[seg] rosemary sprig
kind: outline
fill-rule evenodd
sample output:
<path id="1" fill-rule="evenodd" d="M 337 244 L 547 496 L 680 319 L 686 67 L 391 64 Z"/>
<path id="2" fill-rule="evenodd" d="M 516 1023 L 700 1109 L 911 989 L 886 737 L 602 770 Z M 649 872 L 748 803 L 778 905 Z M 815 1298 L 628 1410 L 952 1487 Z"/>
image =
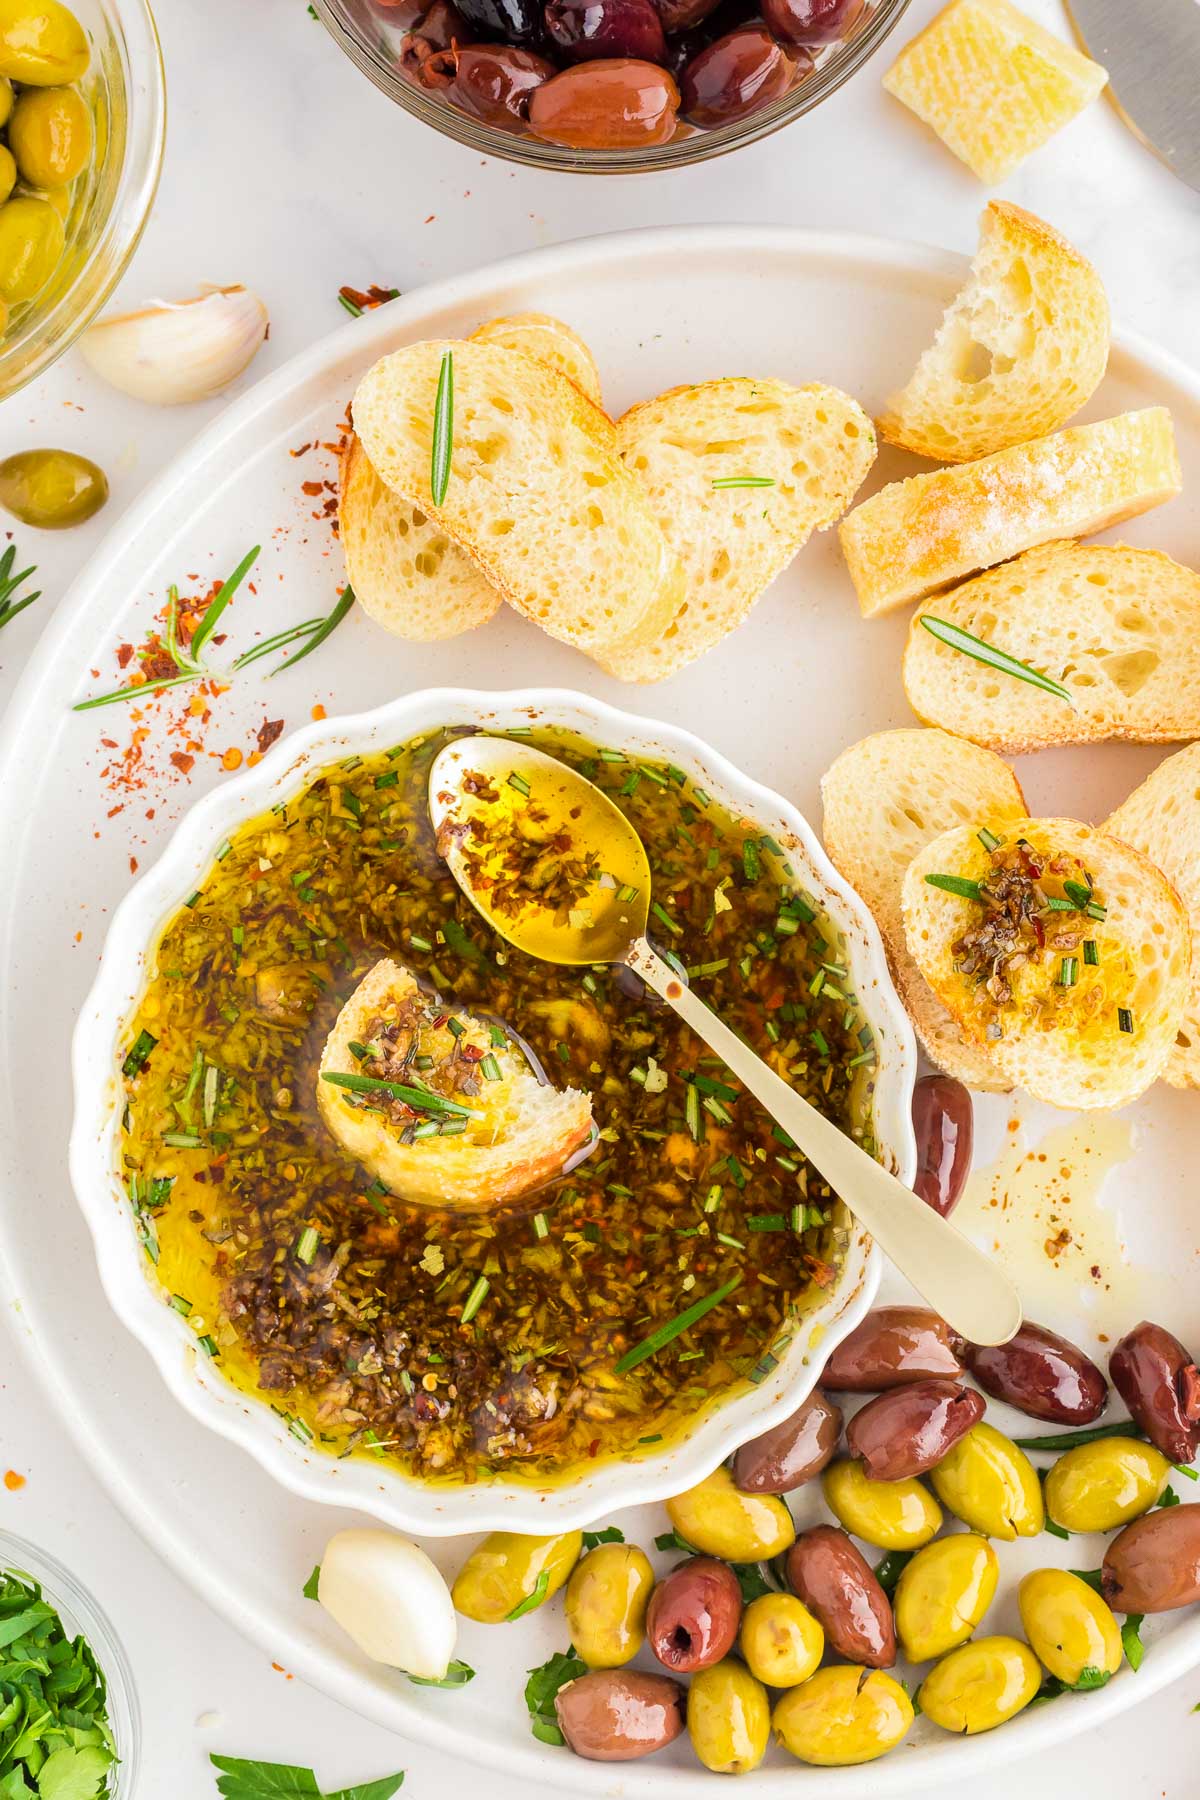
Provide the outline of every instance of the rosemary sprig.
<path id="1" fill-rule="evenodd" d="M 953 623 L 922 613 L 920 623 L 935 639 L 983 664 L 1049 693 L 1073 706 L 1070 693 L 1063 685 Z"/>
<path id="2" fill-rule="evenodd" d="M 9 623 L 21 612 L 41 597 L 41 589 L 14 601 L 13 597 L 22 584 L 35 573 L 35 566 L 31 566 L 14 575 L 12 569 L 16 554 L 16 544 L 10 544 L 0 559 L 0 630 Z"/>
<path id="3" fill-rule="evenodd" d="M 616 1374 L 624 1374 L 664 1348 L 726 1298 L 740 1285 L 742 1278 L 739 1274 L 659 1327 L 647 1337 L 624 1354 L 615 1365 Z"/>
<path id="4" fill-rule="evenodd" d="M 282 631 L 264 640 L 238 656 L 232 665 L 233 669 L 239 671 L 266 656 L 317 629 L 324 621 L 318 617 Z"/>
<path id="5" fill-rule="evenodd" d="M 76 703 L 72 710 L 78 711 L 91 710 L 127 701 L 198 680 L 206 673 L 202 670 L 195 670 L 120 689 Z"/>
<path id="6" fill-rule="evenodd" d="M 355 602 L 355 593 L 348 583 L 330 614 L 317 623 L 317 627 L 301 650 L 269 672 L 269 678 L 294 667 L 328 638 L 345 617 Z"/>
<path id="7" fill-rule="evenodd" d="M 399 1099 L 414 1110 L 449 1114 L 477 1120 L 481 1115 L 478 1111 L 439 1095 L 428 1089 L 385 1079 L 343 1072 L 323 1072 L 322 1078 L 325 1082 L 355 1093 L 381 1093 Z"/>
<path id="8" fill-rule="evenodd" d="M 448 350 L 443 353 L 436 393 L 431 461 L 431 490 L 434 503 L 440 506 L 444 500 L 449 483 L 453 445 L 454 401 L 454 379 L 453 352 Z"/>
<path id="9" fill-rule="evenodd" d="M 766 488 L 775 486 L 774 478 L 747 475 L 716 478 L 712 479 L 711 486 L 715 490 L 746 488 Z"/>
<path id="10" fill-rule="evenodd" d="M 192 637 L 190 648 L 190 661 L 199 668 L 199 653 L 211 637 L 224 611 L 260 553 L 261 546 L 256 545 L 243 558 L 234 571 L 223 583 L 206 610 Z"/>

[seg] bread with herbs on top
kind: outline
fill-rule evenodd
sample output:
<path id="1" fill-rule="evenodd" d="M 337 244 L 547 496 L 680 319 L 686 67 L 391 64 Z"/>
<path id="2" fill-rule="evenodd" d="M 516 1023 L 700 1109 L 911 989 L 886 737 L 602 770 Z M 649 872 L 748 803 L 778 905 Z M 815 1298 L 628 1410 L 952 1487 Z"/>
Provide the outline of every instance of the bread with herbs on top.
<path id="1" fill-rule="evenodd" d="M 992 201 L 982 214 L 980 243 L 967 280 L 946 312 L 932 345 L 924 352 L 905 388 L 892 397 L 878 423 L 881 436 L 890 443 L 941 462 L 964 462 L 1055 431 L 1088 401 L 1106 372 L 1111 320 L 1106 293 L 1096 269 L 1059 233 L 1038 217 L 1008 202 Z"/>
<path id="2" fill-rule="evenodd" d="M 1169 411 L 1154 406 L 1053 433 L 979 460 L 894 482 L 854 508 L 839 525 L 839 537 L 863 615 L 868 617 L 933 593 L 1055 539 L 1092 535 L 1177 496 L 1182 480 Z"/>
<path id="3" fill-rule="evenodd" d="M 917 966 L 951 1016 L 1012 1084 L 1054 1106 L 1083 1110 L 1121 1106 L 1141 1094 L 1166 1068 L 1189 999 L 1191 934 L 1186 908 L 1166 876 L 1146 856 L 1114 836 L 1069 819 L 997 818 L 981 814 L 931 840 L 917 853 L 903 879 L 902 906 L 907 946 Z"/>

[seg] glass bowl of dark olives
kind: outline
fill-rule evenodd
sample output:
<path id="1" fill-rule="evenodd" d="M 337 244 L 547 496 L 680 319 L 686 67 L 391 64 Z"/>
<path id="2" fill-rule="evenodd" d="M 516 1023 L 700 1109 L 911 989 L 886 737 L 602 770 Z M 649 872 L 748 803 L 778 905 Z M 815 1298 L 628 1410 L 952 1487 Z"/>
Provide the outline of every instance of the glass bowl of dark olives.
<path id="1" fill-rule="evenodd" d="M 377 86 L 411 113 L 474 149 L 538 167 L 601 173 L 642 172 L 692 164 L 763 137 L 811 109 L 840 86 L 889 34 L 909 0 L 315 0 L 316 9 L 343 50 Z"/>
<path id="2" fill-rule="evenodd" d="M 43 370 L 73 342 L 110 295 L 138 243 L 156 191 L 165 134 L 165 82 L 155 25 L 147 0 L 0 0 L 0 397 L 7 396 Z"/>

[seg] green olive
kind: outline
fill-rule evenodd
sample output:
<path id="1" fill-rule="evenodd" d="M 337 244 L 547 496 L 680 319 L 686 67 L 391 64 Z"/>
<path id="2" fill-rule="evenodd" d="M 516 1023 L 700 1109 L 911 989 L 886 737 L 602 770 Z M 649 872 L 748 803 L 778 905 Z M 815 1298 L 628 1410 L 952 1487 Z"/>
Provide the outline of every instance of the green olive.
<path id="1" fill-rule="evenodd" d="M 1052 1521 L 1068 1531 L 1084 1533 L 1112 1531 L 1152 1508 L 1166 1488 L 1172 1466 L 1154 1446 L 1124 1437 L 1102 1438 L 1068 1451 L 1055 1462 L 1045 1478 L 1045 1506 Z"/>
<path id="2" fill-rule="evenodd" d="M 1020 1616 L 1031 1646 L 1050 1673 L 1069 1686 L 1078 1685 L 1086 1670 L 1109 1676 L 1119 1668 L 1124 1650 L 1116 1618 L 1100 1595 L 1075 1575 L 1057 1568 L 1033 1571 L 1021 1581 L 1018 1592 Z"/>
<path id="3" fill-rule="evenodd" d="M 582 1546 L 582 1532 L 576 1531 L 554 1536 L 530 1536 L 507 1532 L 492 1532 L 473 1550 L 459 1571 L 451 1588 L 455 1608 L 466 1617 L 487 1624 L 506 1622 L 515 1612 L 520 1616 L 535 1609 L 564 1585 L 579 1557 Z"/>
<path id="4" fill-rule="evenodd" d="M 1038 1476 L 1028 1457 L 1013 1442 L 985 1421 L 973 1426 L 931 1471 L 933 1488 L 947 1508 L 974 1530 L 1009 1542 L 1019 1536 L 1036 1536 L 1044 1527 L 1044 1509 Z"/>
<path id="5" fill-rule="evenodd" d="M 0 505 L 25 524 L 48 530 L 67 528 L 87 521 L 105 504 L 109 490 L 106 475 L 94 462 L 72 452 L 50 448 L 17 453 L 0 462 Z"/>
<path id="6" fill-rule="evenodd" d="M 72 181 L 88 164 L 93 150 L 93 125 L 90 109 L 74 88 L 30 88 L 19 95 L 9 126 L 8 143 L 22 179 L 38 189 L 56 189 Z"/>
<path id="7" fill-rule="evenodd" d="M 998 1559 L 986 1538 L 972 1532 L 952 1535 L 924 1547 L 902 1570 L 894 1595 L 895 1622 L 905 1657 L 913 1663 L 937 1659 L 967 1640 L 981 1621 L 994 1597 L 999 1573 Z"/>
<path id="8" fill-rule="evenodd" d="M 0 76 L 0 127 L 6 125 L 12 113 L 15 100 L 14 90 L 11 81 L 6 77 Z"/>
<path id="9" fill-rule="evenodd" d="M 675 1528 L 690 1544 L 703 1553 L 734 1562 L 766 1561 L 790 1548 L 795 1539 L 795 1526 L 784 1502 L 776 1495 L 743 1493 L 735 1487 L 729 1470 L 723 1465 L 696 1486 L 666 1502 L 666 1510 Z"/>
<path id="10" fill-rule="evenodd" d="M 620 1667 L 635 1657 L 643 1642 L 646 1611 L 655 1576 L 646 1554 L 635 1545 L 601 1544 L 579 1560 L 566 1587 L 565 1607 L 571 1638 L 582 1660 L 593 1670 Z"/>
<path id="11" fill-rule="evenodd" d="M 965 1643 L 936 1664 L 924 1680 L 919 1691 L 919 1703 L 924 1714 L 945 1730 L 968 1735 L 990 1730 L 1012 1718 L 1032 1701 L 1041 1684 L 1041 1667 L 1028 1644 L 1008 1636 L 992 1636 Z"/>
<path id="12" fill-rule="evenodd" d="M 8 200 L 17 182 L 17 166 L 11 151 L 6 147 L 0 144 L 0 204 Z"/>
<path id="13" fill-rule="evenodd" d="M 65 233 L 62 219 L 51 203 L 41 198 L 18 196 L 7 201 L 0 209 L 0 293 L 9 303 L 33 299 L 49 280 L 62 255 L 65 244 Z"/>
<path id="14" fill-rule="evenodd" d="M 941 1527 L 943 1515 L 936 1501 L 920 1481 L 912 1478 L 884 1482 L 870 1479 L 859 1460 L 846 1458 L 831 1463 L 821 1477 L 826 1503 L 846 1530 L 869 1543 L 889 1550 L 913 1550 L 929 1543 Z"/>
<path id="15" fill-rule="evenodd" d="M 770 1734 L 770 1707 L 765 1687 L 739 1661 L 726 1659 L 693 1675 L 687 1693 L 687 1726 L 692 1745 L 700 1761 L 712 1772 L 739 1775 L 755 1770 L 765 1754 Z"/>
<path id="16" fill-rule="evenodd" d="M 90 58 L 88 40 L 76 16 L 57 0 L 0 0 L 0 73 L 26 86 L 55 86 L 76 81 L 86 72 Z"/>
<path id="17" fill-rule="evenodd" d="M 787 1692 L 775 1707 L 772 1724 L 777 1742 L 803 1762 L 820 1766 L 846 1766 L 867 1763 L 890 1751 L 905 1735 L 913 1722 L 914 1710 L 903 1686 L 884 1671 L 863 1669 L 849 1665 L 836 1665 L 820 1669 L 808 1680 Z"/>
<path id="18" fill-rule="evenodd" d="M 825 1646 L 824 1630 L 807 1607 L 790 1592 L 761 1595 L 745 1609 L 740 1630 L 740 1648 L 751 1673 L 767 1686 L 778 1688 L 793 1687 L 806 1680 L 819 1666 Z"/>

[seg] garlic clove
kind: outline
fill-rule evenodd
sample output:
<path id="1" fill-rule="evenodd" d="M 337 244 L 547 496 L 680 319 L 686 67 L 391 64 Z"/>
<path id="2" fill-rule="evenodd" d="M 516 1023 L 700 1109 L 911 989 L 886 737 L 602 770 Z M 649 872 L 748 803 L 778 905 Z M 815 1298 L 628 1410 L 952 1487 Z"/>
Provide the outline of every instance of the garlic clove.
<path id="1" fill-rule="evenodd" d="M 88 365 L 104 380 L 122 392 L 152 404 L 171 405 L 203 400 L 221 392 L 245 370 L 267 337 L 269 316 L 263 301 L 240 285 L 229 287 L 207 287 L 195 298 L 181 302 L 153 301 L 139 311 L 104 318 L 82 335 L 79 346 Z"/>
<path id="2" fill-rule="evenodd" d="M 335 1535 L 325 1548 L 318 1583 L 318 1601 L 370 1659 L 431 1681 L 444 1678 L 454 1653 L 457 1636 L 456 1616 L 447 1583 L 426 1553 L 416 1544 L 394 1532 L 374 1529 L 349 1529 Z"/>

